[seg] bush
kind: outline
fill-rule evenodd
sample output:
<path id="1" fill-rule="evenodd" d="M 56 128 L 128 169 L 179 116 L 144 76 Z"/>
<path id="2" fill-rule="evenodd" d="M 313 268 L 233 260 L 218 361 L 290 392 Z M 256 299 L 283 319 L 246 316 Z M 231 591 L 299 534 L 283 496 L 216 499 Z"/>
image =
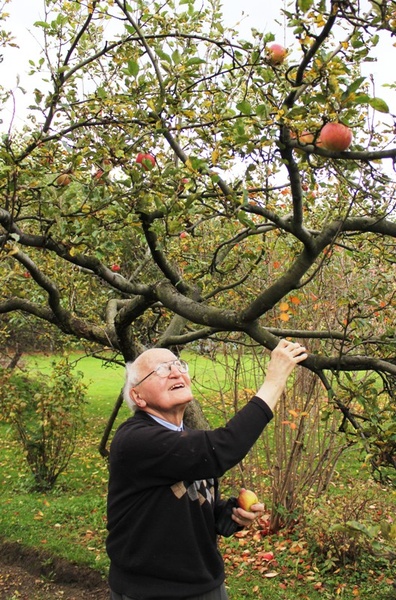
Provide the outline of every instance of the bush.
<path id="1" fill-rule="evenodd" d="M 82 373 L 73 374 L 69 361 L 65 358 L 53 365 L 53 372 L 49 381 L 43 377 L 35 378 L 6 369 L 0 369 L 2 381 L 2 396 L 0 400 L 1 414 L 0 419 L 10 424 L 17 440 L 21 444 L 26 460 L 34 478 L 34 488 L 38 491 L 44 491 L 52 488 L 60 474 L 65 470 L 74 451 L 77 435 L 83 423 L 83 411 L 86 387 L 81 381 Z"/>
<path id="2" fill-rule="evenodd" d="M 378 501 L 378 490 L 364 489 L 356 489 L 351 493 L 345 493 L 338 495 L 328 496 L 305 510 L 305 517 L 303 526 L 310 553 L 316 557 L 316 565 L 320 571 L 325 572 L 333 571 L 344 567 L 358 569 L 361 564 L 369 562 L 386 565 L 395 560 L 396 556 L 396 524 L 392 516 Z"/>

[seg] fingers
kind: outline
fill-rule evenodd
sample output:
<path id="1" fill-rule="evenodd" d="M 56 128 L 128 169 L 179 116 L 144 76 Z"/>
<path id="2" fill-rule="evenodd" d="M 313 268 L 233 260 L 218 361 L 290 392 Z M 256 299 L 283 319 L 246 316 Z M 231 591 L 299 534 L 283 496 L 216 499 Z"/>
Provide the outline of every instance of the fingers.
<path id="1" fill-rule="evenodd" d="M 263 516 L 264 512 L 264 504 L 258 503 L 251 507 L 249 511 L 246 511 L 240 508 L 234 508 L 232 517 L 234 521 L 236 521 L 240 526 L 247 527 L 251 525 L 257 518 Z"/>
<path id="2" fill-rule="evenodd" d="M 306 347 L 297 342 L 293 342 L 282 338 L 276 347 L 273 352 L 276 352 L 277 350 L 282 351 L 290 357 L 294 359 L 295 362 L 300 362 L 306 359 L 308 355 Z"/>

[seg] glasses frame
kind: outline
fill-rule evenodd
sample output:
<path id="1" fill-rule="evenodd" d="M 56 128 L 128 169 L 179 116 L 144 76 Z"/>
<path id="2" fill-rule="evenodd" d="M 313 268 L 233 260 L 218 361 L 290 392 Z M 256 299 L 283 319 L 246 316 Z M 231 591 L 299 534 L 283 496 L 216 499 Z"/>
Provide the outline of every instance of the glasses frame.
<path id="1" fill-rule="evenodd" d="M 155 373 L 160 377 L 164 378 L 168 377 L 171 372 L 171 368 L 173 365 L 177 367 L 180 373 L 188 373 L 188 363 L 181 359 L 176 359 L 174 360 L 160 363 L 156 368 L 149 373 L 142 379 L 132 386 L 136 387 L 146 380 L 149 377 Z M 169 365 L 169 371 L 167 375 L 163 376 L 158 375 L 158 370 L 165 365 Z M 177 364 L 178 363 L 185 370 L 181 370 Z"/>

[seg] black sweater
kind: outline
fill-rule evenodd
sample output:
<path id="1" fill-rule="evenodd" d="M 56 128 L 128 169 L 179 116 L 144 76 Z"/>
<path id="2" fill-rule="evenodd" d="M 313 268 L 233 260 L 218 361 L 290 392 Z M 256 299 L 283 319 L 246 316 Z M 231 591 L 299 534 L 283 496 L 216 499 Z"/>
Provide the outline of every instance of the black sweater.
<path id="1" fill-rule="evenodd" d="M 219 499 L 216 479 L 243 459 L 272 417 L 272 410 L 256 396 L 223 427 L 213 430 L 197 430 L 173 431 L 159 424 L 144 412 L 138 411 L 118 428 L 111 445 L 110 456 L 110 473 L 108 497 L 108 526 L 107 551 L 111 561 L 109 579 L 110 586 L 113 591 L 141 600 L 175 600 L 206 593 L 224 582 L 224 565 L 216 544 L 217 533 L 224 533 L 215 522 L 224 520 L 225 502 Z"/>

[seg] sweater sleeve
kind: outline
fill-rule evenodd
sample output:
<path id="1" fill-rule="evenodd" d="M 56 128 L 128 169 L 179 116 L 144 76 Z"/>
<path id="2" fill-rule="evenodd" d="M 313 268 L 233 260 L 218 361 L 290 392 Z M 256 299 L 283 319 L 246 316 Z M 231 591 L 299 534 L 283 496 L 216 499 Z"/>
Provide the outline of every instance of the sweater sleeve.
<path id="1" fill-rule="evenodd" d="M 117 463 L 119 469 L 122 464 L 123 476 L 139 485 L 141 469 L 143 464 L 145 478 L 149 477 L 154 485 L 185 480 L 194 480 L 215 478 L 219 477 L 244 458 L 273 416 L 272 412 L 262 399 L 255 397 L 222 427 L 214 430 L 187 430 L 180 432 L 171 431 L 157 423 L 145 414 L 131 418 L 117 430 L 111 447 L 110 458 L 110 468 L 112 462 Z"/>

